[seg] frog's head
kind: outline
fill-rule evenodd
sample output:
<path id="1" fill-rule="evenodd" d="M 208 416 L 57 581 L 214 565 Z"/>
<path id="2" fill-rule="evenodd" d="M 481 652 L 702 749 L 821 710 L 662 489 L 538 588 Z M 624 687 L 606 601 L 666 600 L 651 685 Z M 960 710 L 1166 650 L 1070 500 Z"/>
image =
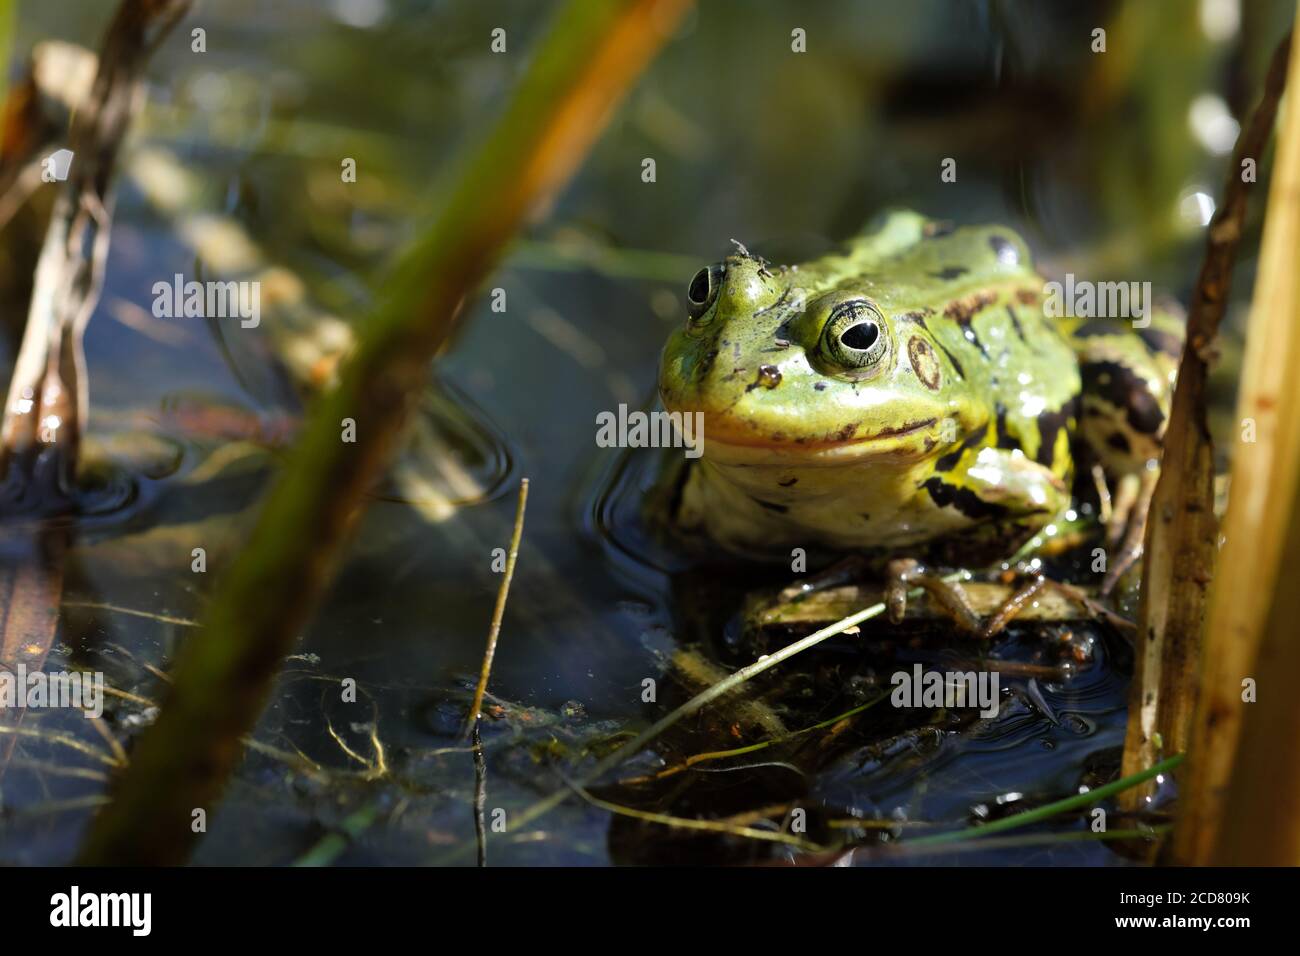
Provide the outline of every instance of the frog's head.
<path id="1" fill-rule="evenodd" d="M 814 268 L 778 270 L 743 252 L 697 272 L 687 289 L 688 320 L 668 338 L 659 371 L 659 393 L 668 411 L 704 414 L 704 455 L 715 462 L 752 464 L 801 462 L 831 464 L 886 458 L 905 461 L 943 454 L 974 426 L 976 411 L 964 397 L 962 384 L 947 380 L 939 347 L 926 327 L 922 312 L 887 305 L 888 289 L 861 275 L 838 275 Z"/>

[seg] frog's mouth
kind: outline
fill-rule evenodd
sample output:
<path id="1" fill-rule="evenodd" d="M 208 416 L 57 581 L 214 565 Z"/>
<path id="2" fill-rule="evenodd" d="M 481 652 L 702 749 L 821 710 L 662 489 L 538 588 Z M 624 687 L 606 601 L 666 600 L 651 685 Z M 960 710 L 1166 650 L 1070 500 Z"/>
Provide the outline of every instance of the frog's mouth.
<path id="1" fill-rule="evenodd" d="M 722 464 L 761 464 L 773 461 L 803 460 L 827 464 L 838 464 L 864 459 L 890 458 L 909 459 L 927 453 L 937 442 L 931 432 L 941 425 L 938 416 L 919 419 L 864 435 L 851 434 L 796 438 L 756 433 L 723 416 L 705 414 L 703 436 L 703 455 Z"/>

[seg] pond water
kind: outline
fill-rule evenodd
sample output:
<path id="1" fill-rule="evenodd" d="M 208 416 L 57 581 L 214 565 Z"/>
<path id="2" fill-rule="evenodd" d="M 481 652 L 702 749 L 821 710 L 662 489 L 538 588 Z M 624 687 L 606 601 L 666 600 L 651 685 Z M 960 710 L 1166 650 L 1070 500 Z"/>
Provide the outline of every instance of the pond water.
<path id="1" fill-rule="evenodd" d="M 658 349 L 682 315 L 686 281 L 738 240 L 777 263 L 819 254 L 883 209 L 904 204 L 959 223 L 1002 222 L 1022 231 L 1046 269 L 1148 281 L 1186 300 L 1203 240 L 1197 195 L 1217 196 L 1225 158 L 1187 119 L 1197 97 L 1213 96 L 1228 116 L 1249 101 L 1288 4 L 1251 3 L 1236 33 L 1215 40 L 1177 5 L 905 4 L 841 2 L 812 5 L 712 1 L 693 15 L 648 71 L 560 201 L 514 247 L 487 287 L 506 290 L 504 313 L 484 294 L 433 374 L 420 416 L 431 439 L 378 486 L 328 597 L 303 634 L 194 860 L 204 864 L 289 864 L 333 832 L 354 834 L 322 857 L 343 864 L 474 863 L 475 759 L 459 736 L 498 588 L 491 552 L 507 545 L 519 477 L 531 479 L 525 534 L 490 684 L 490 716 L 483 726 L 488 820 L 490 864 L 766 862 L 796 855 L 783 844 L 676 831 L 573 797 L 517 830 L 511 822 L 636 732 L 703 687 L 689 667 L 731 669 L 754 658 L 730 621 L 745 591 L 780 579 L 744 566 L 701 565 L 651 540 L 638 513 L 658 458 L 595 444 L 599 412 L 652 406 Z M 125 157 L 104 293 L 87 332 L 93 445 L 112 475 L 104 506 L 71 526 L 58 629 L 45 666 L 105 672 L 107 730 L 127 747 L 165 691 L 159 673 L 189 634 L 299 421 L 311 388 L 284 358 L 287 337 L 335 320 L 352 327 L 382 290 L 384 263 L 421 227 L 451 157 L 499 112 L 547 19 L 548 4 L 299 1 L 204 5 L 159 52 L 150 69 L 150 98 Z M 978 650 L 944 634 L 904 639 L 875 628 L 796 658 L 752 685 L 788 731 L 810 727 L 871 700 L 888 668 L 981 658 L 1068 670 L 1060 680 L 1007 677 L 1011 698 L 998 719 L 878 708 L 785 748 L 718 761 L 643 786 L 604 778 L 590 796 L 646 812 L 734 819 L 775 805 L 807 809 L 812 839 L 860 838 L 854 863 L 1127 863 L 1100 841 L 1043 840 L 905 854 L 881 852 L 900 837 L 961 826 L 1071 794 L 1116 774 L 1132 660 L 1126 642 L 1098 624 L 1045 632 L 1022 627 Z M 81 715 L 29 713 L 0 783 L 0 863 L 68 861 L 106 785 L 114 750 Z M 177 274 L 227 277 L 194 240 L 194 222 L 216 222 L 256 242 L 255 263 L 297 278 L 309 307 L 291 320 L 269 306 L 259 327 L 151 316 L 152 286 Z M 694 753 L 731 749 L 760 739 L 728 708 L 690 720 L 614 776 L 650 775 Z M 14 51 L 55 38 L 94 46 L 105 20 L 50 3 L 23 7 Z M 160 168 L 183 170 L 205 187 L 178 207 L 159 203 L 149 184 Z M 1249 290 L 1258 223 L 1251 221 L 1224 347 L 1230 359 Z M 1075 815 L 1028 833 L 1082 834 L 1088 822 Z M 1231 359 L 1215 386 L 1216 409 L 1231 409 Z M 1111 53 L 1090 50 L 1093 26 L 1106 25 Z M 507 29 L 507 53 L 488 51 L 492 28 Z M 187 32 L 206 29 L 206 53 L 191 52 Z M 343 678 L 357 681 L 357 703 L 338 700 Z M 808 53 L 791 52 L 791 29 L 806 30 Z M 356 183 L 339 178 L 344 159 L 356 159 Z M 642 182 L 644 158 L 656 159 L 656 181 Z M 956 182 L 939 176 L 946 158 L 956 158 Z M 653 704 L 642 699 L 647 678 L 662 690 Z M 193 570 L 193 548 L 204 548 L 206 571 Z"/>

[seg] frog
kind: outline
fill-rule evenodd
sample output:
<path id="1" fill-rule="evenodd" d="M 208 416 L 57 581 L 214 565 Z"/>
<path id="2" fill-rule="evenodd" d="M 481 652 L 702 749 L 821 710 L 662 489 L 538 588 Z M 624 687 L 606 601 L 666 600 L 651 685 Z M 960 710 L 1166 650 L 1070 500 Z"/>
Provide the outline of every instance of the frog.
<path id="1" fill-rule="evenodd" d="M 1140 556 L 1141 528 L 1154 483 L 1183 341 L 1177 306 L 1166 303 L 1135 320 L 1050 315 L 1046 280 L 1036 272 L 1026 241 L 1005 225 L 960 226 L 903 209 L 887 212 L 843 247 L 814 261 L 776 267 L 736 242 L 735 252 L 695 273 L 686 292 L 686 320 L 669 335 L 659 362 L 658 394 L 669 416 L 698 415 L 703 438 L 698 459 L 685 463 L 674 475 L 669 522 L 676 533 L 749 559 L 789 560 L 794 549 L 887 559 L 893 595 L 901 582 L 941 592 L 927 565 L 981 566 L 1013 554 L 1070 510 L 1076 468 L 1089 466 L 1107 503 L 1109 486 L 1127 489 L 1107 537 L 1124 547 L 1107 573 L 1104 591 Z"/>

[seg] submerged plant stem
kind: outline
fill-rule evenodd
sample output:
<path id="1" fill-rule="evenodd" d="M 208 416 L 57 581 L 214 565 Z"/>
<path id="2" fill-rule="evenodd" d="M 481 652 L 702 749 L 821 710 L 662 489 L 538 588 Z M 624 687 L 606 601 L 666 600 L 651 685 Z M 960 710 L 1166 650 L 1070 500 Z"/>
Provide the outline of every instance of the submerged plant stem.
<path id="1" fill-rule="evenodd" d="M 692 754 L 679 763 L 652 774 L 633 778 L 628 778 L 619 782 L 623 785 L 630 785 L 644 783 L 672 776 L 685 771 L 701 763 L 754 753 L 789 741 L 806 734 L 831 726 L 856 715 L 887 699 L 890 694 L 884 693 L 845 712 L 812 725 L 783 735 L 740 747 L 726 750 Z"/>
<path id="2" fill-rule="evenodd" d="M 591 805 L 615 814 L 674 828 L 724 834 L 754 840 L 786 844 L 807 852 L 816 852 L 826 849 L 819 845 L 789 833 L 740 825 L 721 820 L 686 818 L 628 807 L 595 797 L 577 784 L 570 782 L 572 790 Z"/>
<path id="3" fill-rule="evenodd" d="M 509 549 L 488 635 L 487 644 L 478 682 L 468 715 L 467 728 L 475 726 L 480 718 L 483 699 L 487 688 L 508 596 L 515 568 L 522 535 L 530 480 L 525 477 L 520 482 L 515 520 Z"/>
<path id="4" fill-rule="evenodd" d="M 486 761 L 481 739 L 479 722 L 476 718 L 472 725 L 473 756 L 475 771 L 474 816 L 476 839 L 478 850 L 478 867 L 487 867 L 486 826 Z"/>

